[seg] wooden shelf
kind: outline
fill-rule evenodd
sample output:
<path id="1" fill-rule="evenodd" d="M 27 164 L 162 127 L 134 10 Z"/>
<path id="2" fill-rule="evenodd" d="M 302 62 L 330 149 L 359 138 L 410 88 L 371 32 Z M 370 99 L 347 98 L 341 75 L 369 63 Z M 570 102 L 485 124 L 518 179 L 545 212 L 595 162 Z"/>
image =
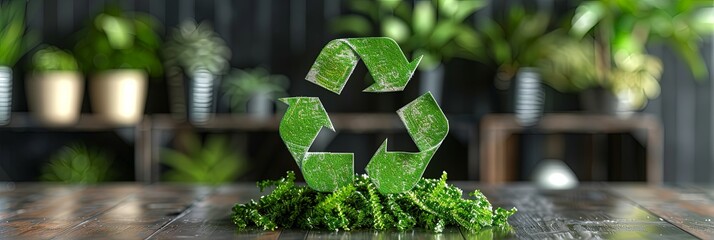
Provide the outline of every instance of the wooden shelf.
<path id="1" fill-rule="evenodd" d="M 133 125 L 118 125 L 104 119 L 97 115 L 87 113 L 81 115 L 77 123 L 67 126 L 49 126 L 37 121 L 29 112 L 17 112 L 12 114 L 12 118 L 9 124 L 0 127 L 0 131 L 7 130 L 15 131 L 76 132 L 108 131 L 123 130 L 133 131 L 133 138 L 135 161 L 135 176 L 137 181 L 148 183 L 157 181 L 159 172 L 158 152 L 160 148 L 159 142 L 163 135 L 176 130 L 204 131 L 270 132 L 277 135 L 282 114 L 263 118 L 259 118 L 244 114 L 217 114 L 204 124 L 196 124 L 176 118 L 169 113 L 145 115 L 141 121 Z M 330 118 L 335 128 L 338 133 L 371 133 L 385 133 L 406 132 L 405 127 L 396 113 L 331 113 Z M 476 151 L 478 147 L 475 135 L 475 120 L 473 115 L 447 115 L 450 125 L 451 132 L 461 135 L 468 134 L 469 163 L 476 161 Z"/>
<path id="2" fill-rule="evenodd" d="M 202 124 L 194 124 L 183 121 L 179 121 L 167 114 L 161 114 L 157 115 L 152 115 L 152 129 L 159 130 L 167 130 L 187 128 L 191 128 L 211 130 L 231 130 L 254 131 L 277 131 L 281 120 L 282 116 L 278 115 L 265 118 L 254 117 L 249 115 L 229 114 L 218 114 L 214 116 L 208 121 Z M 404 126 L 396 114 L 366 113 L 336 113 L 329 116 L 336 130 L 359 133 L 366 132 L 373 132 L 403 130 Z"/>
<path id="3" fill-rule="evenodd" d="M 0 129 L 40 129 L 52 131 L 100 131 L 135 127 L 135 125 L 118 125 L 93 114 L 81 114 L 80 117 L 76 123 L 71 125 L 55 126 L 44 124 L 33 117 L 31 113 L 25 112 L 15 112 L 12 113 L 10 122 L 6 125 L 0 126 Z"/>
<path id="4" fill-rule="evenodd" d="M 579 113 L 551 113 L 543 115 L 537 125 L 527 128 L 520 125 L 516 122 L 516 117 L 512 114 L 490 114 L 483 117 L 481 121 L 480 134 L 480 149 L 481 157 L 478 165 L 481 175 L 481 180 L 490 183 L 501 183 L 514 180 L 516 174 L 512 171 L 515 160 L 508 156 L 509 150 L 506 143 L 510 135 L 524 132 L 545 134 L 562 133 L 611 133 L 646 132 L 646 174 L 648 182 L 658 184 L 662 182 L 663 168 L 663 128 L 657 117 L 649 114 L 639 113 L 633 113 L 627 116 L 599 115 Z M 470 162 L 470 168 L 476 167 L 476 163 Z"/>

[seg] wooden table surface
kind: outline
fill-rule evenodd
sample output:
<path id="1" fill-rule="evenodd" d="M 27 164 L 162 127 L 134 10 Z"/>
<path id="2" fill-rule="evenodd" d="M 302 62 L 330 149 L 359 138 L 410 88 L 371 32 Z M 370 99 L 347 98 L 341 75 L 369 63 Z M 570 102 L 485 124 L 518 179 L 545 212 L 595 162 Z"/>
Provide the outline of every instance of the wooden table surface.
<path id="1" fill-rule="evenodd" d="M 260 195 L 253 184 L 242 184 L 214 187 L 179 185 L 165 185 L 112 184 L 93 186 L 74 186 L 33 183 L 0 184 L 0 238 L 43 239 L 173 239 L 186 238 L 209 239 L 361 239 L 365 238 L 388 239 L 474 239 L 478 236 L 489 237 L 490 232 L 470 233 L 448 228 L 444 233 L 435 234 L 422 230 L 402 232 L 375 232 L 366 230 L 349 232 L 282 230 L 284 231 L 252 231 L 237 232 L 229 217 L 231 208 L 235 202 L 245 202 Z M 696 186 L 656 187 L 634 184 L 588 184 L 572 190 L 550 191 L 542 190 L 523 184 L 493 186 L 462 182 L 457 182 L 465 191 L 479 187 L 494 205 L 509 208 L 515 206 L 520 210 L 509 220 L 515 232 L 507 237 L 529 239 L 568 238 L 663 239 L 714 239 L 714 188 Z"/>

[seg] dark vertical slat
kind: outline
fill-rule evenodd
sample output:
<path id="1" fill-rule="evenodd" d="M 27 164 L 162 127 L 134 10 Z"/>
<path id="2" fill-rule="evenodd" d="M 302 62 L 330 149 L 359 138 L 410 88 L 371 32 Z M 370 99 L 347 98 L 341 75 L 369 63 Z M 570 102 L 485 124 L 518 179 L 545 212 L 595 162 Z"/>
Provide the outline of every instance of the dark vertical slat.
<path id="1" fill-rule="evenodd" d="M 27 27 L 36 34 L 38 38 L 43 39 L 44 13 L 44 1 L 29 1 L 27 5 L 27 14 L 25 17 L 27 21 Z"/>
<path id="2" fill-rule="evenodd" d="M 90 23 L 90 19 L 95 16 L 88 14 L 89 8 L 89 4 L 88 2 L 93 0 L 74 0 L 74 8 L 72 17 L 73 19 L 73 24 L 71 29 L 67 36 L 71 37 L 65 37 L 64 41 L 63 46 L 71 49 L 79 38 L 78 33 L 83 28 Z"/>
<path id="3" fill-rule="evenodd" d="M 231 23 L 232 40 L 229 44 L 229 46 L 233 52 L 232 62 L 235 66 L 242 67 L 254 65 L 253 61 L 254 57 L 252 48 L 257 47 L 258 46 L 253 45 L 253 36 L 255 33 L 254 25 L 255 20 L 254 1 L 232 1 L 232 13 L 233 17 Z"/>
<path id="4" fill-rule="evenodd" d="M 664 180 L 670 182 L 678 180 L 676 171 L 677 167 L 677 138 L 676 123 L 678 119 L 676 115 L 677 103 L 677 91 L 676 76 L 674 71 L 671 66 L 671 60 L 665 57 L 665 46 L 659 45 L 652 48 L 655 55 L 661 58 L 665 69 L 661 81 L 661 86 L 663 90 L 660 97 L 661 98 L 662 108 L 660 117 L 661 117 L 665 131 L 664 146 Z"/>
<path id="5" fill-rule="evenodd" d="M 676 82 L 677 87 L 676 92 L 676 108 L 675 110 L 677 122 L 675 131 L 670 131 L 670 134 L 674 133 L 677 151 L 675 160 L 677 164 L 676 170 L 677 172 L 677 180 L 680 182 L 690 182 L 694 180 L 695 158 L 695 143 L 696 129 L 694 128 L 696 116 L 695 102 L 696 100 L 695 96 L 696 90 L 689 71 L 677 57 L 669 50 L 664 61 L 672 61 L 664 64 L 665 68 L 670 67 L 664 70 L 675 73 L 671 80 Z"/>
<path id="6" fill-rule="evenodd" d="M 56 9 L 57 13 L 57 30 L 60 35 L 66 35 L 71 32 L 74 22 L 73 23 L 74 1 L 72 0 L 68 1 L 63 1 L 59 4 L 58 4 Z"/>
<path id="7" fill-rule="evenodd" d="M 232 40 L 233 42 L 231 27 L 233 18 L 232 7 L 232 0 L 216 0 L 214 4 L 214 13 L 215 11 L 214 20 L 214 24 L 216 32 L 225 40 L 228 46 L 231 46 Z"/>
<path id="8" fill-rule="evenodd" d="M 166 17 L 166 10 L 164 6 L 166 5 L 166 4 L 165 0 L 152 0 L 147 2 L 149 3 L 148 7 L 148 13 L 155 17 L 163 26 L 163 28 L 159 30 L 158 30 L 161 35 L 166 35 L 170 30 L 173 26 L 167 24 Z"/>
<path id="9" fill-rule="evenodd" d="M 193 19 L 195 16 L 194 10 L 195 8 L 195 1 L 193 0 L 179 0 L 178 3 L 178 11 L 177 13 L 179 22 L 183 21 L 187 19 Z"/>
<path id="10" fill-rule="evenodd" d="M 215 11 L 214 13 L 215 7 L 214 8 L 215 2 L 215 0 L 201 0 L 200 2 L 193 4 L 195 5 L 193 10 L 196 21 L 207 21 L 213 24 L 212 20 L 215 16 Z"/>
<path id="11" fill-rule="evenodd" d="M 305 0 L 291 0 L 290 3 L 290 42 L 291 52 L 294 54 L 299 54 L 305 51 L 305 46 L 306 22 L 306 4 Z"/>
<path id="12" fill-rule="evenodd" d="M 711 175 L 712 170 L 710 162 L 712 157 L 710 154 L 711 136 L 710 134 L 712 126 L 711 109 L 712 102 L 711 93 L 711 81 L 706 81 L 706 79 L 702 79 L 702 81 L 697 81 L 693 78 L 691 82 L 695 85 L 696 101 L 695 108 L 696 106 L 696 116 L 695 123 L 692 127 L 696 133 L 695 144 L 695 160 L 694 164 L 695 178 L 695 182 L 708 182 Z M 711 45 L 709 41 L 705 41 L 701 49 L 702 56 L 708 61 L 711 50 Z"/>
<path id="13" fill-rule="evenodd" d="M 106 0 L 88 0 L 87 12 L 90 17 L 94 17 L 95 16 L 99 13 L 103 11 L 106 4 Z M 86 23 L 89 24 L 91 21 L 91 19 L 88 19 Z"/>
<path id="14" fill-rule="evenodd" d="M 709 75 L 707 80 L 709 83 L 710 89 L 709 87 L 709 91 L 710 98 L 714 91 L 714 84 L 711 82 L 714 81 L 714 36 L 710 36 L 708 44 L 710 48 L 708 59 L 709 63 Z M 707 159 L 709 163 L 708 169 L 712 169 L 714 166 L 714 128 L 710 125 L 709 128 L 709 134 L 710 144 L 708 147 L 709 151 L 709 155 Z M 710 100 L 709 104 L 710 116 L 710 124 L 714 121 L 714 104 Z M 708 174 L 708 183 L 714 183 L 714 174 Z"/>
<path id="15" fill-rule="evenodd" d="M 43 13 L 44 15 L 42 27 L 43 26 L 42 32 L 43 38 L 48 39 L 52 39 L 56 38 L 58 26 L 57 19 L 58 18 L 56 10 L 58 6 L 56 1 L 44 1 L 43 8 Z"/>
<path id="16" fill-rule="evenodd" d="M 253 54 L 256 58 L 256 65 L 264 66 L 270 68 L 271 43 L 272 39 L 271 32 L 271 20 L 272 0 L 263 0 L 257 2 L 255 13 L 257 14 L 256 19 L 255 26 L 257 33 L 254 37 L 254 47 L 252 48 Z"/>
<path id="17" fill-rule="evenodd" d="M 323 15 L 325 22 L 329 22 L 336 18 L 340 15 L 341 2 L 339 1 L 332 1 L 326 0 L 324 2 Z M 329 34 L 329 31 L 326 32 Z"/>

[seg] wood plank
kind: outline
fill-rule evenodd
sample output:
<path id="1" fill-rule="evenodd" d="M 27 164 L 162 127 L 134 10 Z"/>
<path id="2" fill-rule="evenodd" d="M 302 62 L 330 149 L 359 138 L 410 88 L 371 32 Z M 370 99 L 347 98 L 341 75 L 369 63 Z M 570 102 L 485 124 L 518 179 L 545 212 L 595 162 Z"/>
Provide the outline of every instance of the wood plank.
<path id="1" fill-rule="evenodd" d="M 146 238 L 176 217 L 181 214 L 195 202 L 209 194 L 213 189 L 209 187 L 169 185 L 158 185 L 156 186 L 144 186 L 137 192 L 131 195 L 117 205 L 83 220 L 60 234 L 56 238 L 69 239 L 100 239 L 109 236 L 113 238 L 128 239 Z M 90 190 L 101 191 L 102 186 L 98 186 Z M 91 196 L 96 194 L 87 194 Z"/>
<path id="2" fill-rule="evenodd" d="M 416 229 L 405 231 L 400 231 L 390 230 L 386 231 L 366 230 L 340 231 L 311 230 L 307 235 L 306 239 L 353 239 L 412 239 L 429 240 L 433 239 L 454 240 L 463 240 L 464 238 L 458 228 L 447 228 L 441 233 L 434 233 L 425 229 Z"/>
<path id="3" fill-rule="evenodd" d="M 0 226 L 0 235 L 4 237 L 13 238 L 44 239 L 54 237 L 90 217 L 116 205 L 129 195 L 138 190 L 138 187 L 129 185 L 109 185 L 96 192 L 96 188 L 76 186 L 41 188 L 18 186 L 19 192 L 34 191 L 28 202 L 22 202 L 14 208 L 18 214 L 5 218 Z M 65 195 L 64 191 L 68 191 Z"/>
<path id="4" fill-rule="evenodd" d="M 189 238 L 198 236 L 209 239 L 242 238 L 250 239 L 255 238 L 261 238 L 274 239 L 281 233 L 277 231 L 253 231 L 237 232 L 235 227 L 230 218 L 232 206 L 237 202 L 246 202 L 252 199 L 258 198 L 260 195 L 255 185 L 246 185 L 244 184 L 219 187 L 210 195 L 198 202 L 184 214 L 176 218 L 173 222 L 158 230 L 149 237 L 152 239 L 166 239 Z"/>
<path id="5" fill-rule="evenodd" d="M 711 194 L 698 188 L 688 187 L 680 187 L 676 188 L 666 187 L 623 186 L 612 190 L 623 197 L 632 201 L 643 208 L 657 215 L 662 219 L 702 239 L 714 239 L 714 224 L 711 219 L 714 219 L 714 199 Z"/>
<path id="6" fill-rule="evenodd" d="M 498 206 L 506 208 L 516 207 L 519 211 L 508 220 L 514 230 L 514 238 L 534 239 L 556 238 L 570 239 L 574 238 L 597 239 L 623 238 L 628 239 L 650 239 L 654 238 L 675 239 L 696 239 L 694 236 L 652 214 L 628 200 L 604 190 L 605 185 L 587 185 L 571 190 L 542 190 L 529 185 L 508 185 L 508 187 L 480 187 L 482 191 L 494 206 Z M 468 184 L 463 189 L 471 190 L 478 186 Z"/>
<path id="7" fill-rule="evenodd" d="M 517 207 L 520 211 L 509 220 L 514 230 L 510 236 L 488 230 L 472 233 L 453 228 L 437 234 L 421 229 L 400 232 L 396 231 L 379 232 L 370 230 L 340 231 L 309 231 L 293 230 L 271 231 L 250 230 L 237 232 L 230 218 L 230 210 L 234 203 L 256 198 L 261 195 L 253 185 L 240 184 L 215 188 L 183 185 L 157 185 L 149 186 L 121 184 L 90 186 L 60 186 L 40 184 L 22 184 L 13 189 L 0 189 L 0 237 L 10 238 L 45 239 L 49 238 L 70 239 L 90 239 L 105 238 L 134 239 L 139 238 L 162 239 L 192 238 L 209 239 L 357 239 L 468 239 L 493 237 L 538 239 L 547 238 L 616 238 L 639 239 L 643 238 L 692 239 L 696 237 L 710 239 L 714 230 L 710 221 L 714 213 L 714 198 L 711 189 L 690 187 L 670 188 L 655 188 L 642 185 L 581 185 L 576 189 L 556 191 L 542 190 L 529 185 L 480 186 L 470 182 L 456 184 L 467 192 L 480 187 L 495 207 Z"/>

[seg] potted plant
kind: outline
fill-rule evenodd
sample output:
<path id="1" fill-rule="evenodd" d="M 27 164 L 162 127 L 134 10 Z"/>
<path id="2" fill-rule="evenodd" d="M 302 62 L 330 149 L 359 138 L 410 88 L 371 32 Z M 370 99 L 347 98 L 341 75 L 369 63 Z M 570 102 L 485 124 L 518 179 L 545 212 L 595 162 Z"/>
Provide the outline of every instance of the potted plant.
<path id="1" fill-rule="evenodd" d="M 12 95 L 13 73 L 12 68 L 22 55 L 33 46 L 33 41 L 26 31 L 25 18 L 25 13 L 26 1 L 20 0 L 13 0 L 9 1 L 0 2 L 0 126 L 9 123 L 12 109 Z"/>
<path id="2" fill-rule="evenodd" d="M 48 46 L 36 52 L 32 58 L 32 67 L 33 71 L 27 78 L 26 87 L 29 107 L 37 119 L 49 125 L 66 125 L 75 123 L 79 117 L 81 109 L 81 104 L 84 88 L 84 83 L 77 62 L 71 53 L 52 46 Z"/>
<path id="3" fill-rule="evenodd" d="M 115 172 L 111 170 L 112 161 L 109 154 L 97 149 L 90 148 L 82 144 L 72 144 L 63 148 L 52 157 L 48 164 L 43 167 L 42 172 L 41 179 L 45 181 L 69 183 L 78 183 L 87 184 L 98 183 L 112 180 L 115 176 Z"/>
<path id="4" fill-rule="evenodd" d="M 179 139 L 180 147 L 185 149 L 185 151 L 179 151 L 171 149 L 164 149 L 163 153 L 162 163 L 170 167 L 170 170 L 163 174 L 162 178 L 167 181 L 199 183 L 216 185 L 233 181 L 247 170 L 247 162 L 239 153 L 232 149 L 225 138 L 218 136 L 209 136 L 204 145 L 196 135 L 184 135 L 185 137 Z"/>
<path id="5" fill-rule="evenodd" d="M 619 55 L 613 59 L 613 65 L 605 74 L 604 78 L 598 76 L 599 72 L 596 66 L 595 48 L 591 39 L 576 39 L 566 34 L 554 34 L 547 37 L 548 43 L 543 45 L 543 51 L 548 52 L 538 63 L 538 67 L 546 84 L 561 92 L 581 92 L 581 105 L 585 111 L 597 113 L 626 113 L 632 110 L 641 108 L 647 99 L 654 98 L 660 93 L 658 79 L 662 75 L 663 66 L 659 59 L 651 55 L 641 54 Z M 627 98 L 618 98 L 613 92 L 630 88 L 634 90 Z M 626 99 L 636 102 L 625 102 Z"/>
<path id="6" fill-rule="evenodd" d="M 189 20 L 181 23 L 179 27 L 173 30 L 163 50 L 171 97 L 171 111 L 179 118 L 185 118 L 186 107 L 188 107 L 188 115 L 191 122 L 200 123 L 207 121 L 215 107 L 214 101 L 218 77 L 228 70 L 231 52 L 224 41 L 212 28 L 208 23 L 204 22 L 197 25 L 195 21 Z M 188 97 L 188 105 L 186 100 Z"/>
<path id="7" fill-rule="evenodd" d="M 273 107 L 277 99 L 288 95 L 286 91 L 289 85 L 289 81 L 287 77 L 283 75 L 272 75 L 265 69 L 259 68 L 245 70 L 235 69 L 226 77 L 223 84 L 223 89 L 225 96 L 229 101 L 232 112 L 247 112 L 254 117 L 261 118 L 270 117 L 273 113 Z"/>
<path id="8" fill-rule="evenodd" d="M 75 53 L 83 70 L 90 75 L 89 89 L 93 112 L 111 122 L 118 124 L 133 124 L 141 120 L 144 111 L 148 76 L 155 77 L 162 76 L 162 65 L 157 55 L 160 44 L 159 36 L 154 32 L 157 24 L 149 15 L 138 13 L 128 14 L 115 7 L 109 7 L 106 11 L 96 16 L 91 23 L 84 31 L 80 40 L 75 47 Z"/>
<path id="9" fill-rule="evenodd" d="M 659 40 L 668 43 L 688 65 L 694 77 L 701 79 L 707 75 L 707 69 L 698 46 L 703 36 L 714 32 L 714 24 L 711 20 L 712 13 L 711 2 L 705 1 L 655 1 L 598 0 L 582 2 L 577 8 L 571 22 L 570 34 L 579 39 L 591 39 L 594 46 L 593 53 L 596 89 L 608 90 L 615 97 L 619 107 L 614 109 L 627 111 L 643 109 L 649 99 L 655 98 L 659 95 L 660 89 L 658 81 L 661 76 L 663 66 L 659 58 L 648 54 L 645 47 L 648 42 Z"/>
<path id="10" fill-rule="evenodd" d="M 418 68 L 422 71 L 419 78 L 420 86 L 420 93 L 431 91 L 436 100 L 440 102 L 444 76 L 443 62 L 455 57 L 474 59 L 477 53 L 479 44 L 474 29 L 465 22 L 467 18 L 479 9 L 486 5 L 487 1 L 479 0 L 452 0 L 417 1 L 414 5 L 404 1 L 354 0 L 349 2 L 351 10 L 357 13 L 338 18 L 334 23 L 333 28 L 336 32 L 352 34 L 358 36 L 385 36 L 394 39 L 405 52 L 409 52 L 415 56 L 424 56 Z"/>

